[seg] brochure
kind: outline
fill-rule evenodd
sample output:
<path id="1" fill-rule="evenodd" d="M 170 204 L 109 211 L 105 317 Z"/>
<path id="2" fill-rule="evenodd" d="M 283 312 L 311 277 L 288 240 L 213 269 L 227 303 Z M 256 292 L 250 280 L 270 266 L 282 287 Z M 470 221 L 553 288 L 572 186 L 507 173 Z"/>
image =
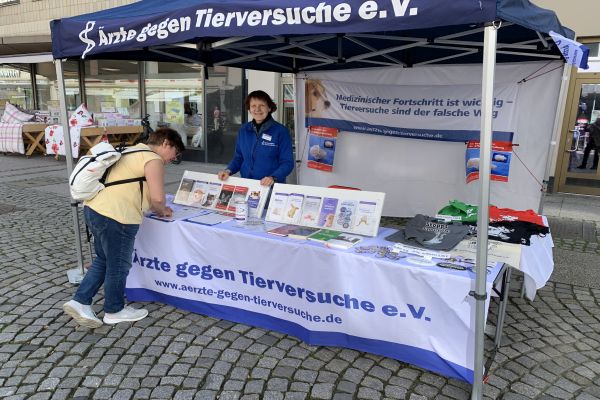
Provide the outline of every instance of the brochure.
<path id="1" fill-rule="evenodd" d="M 297 226 L 293 225 L 285 224 L 287 225 L 282 225 L 272 229 L 268 230 L 267 233 L 279 236 L 288 236 Z"/>
<path id="2" fill-rule="evenodd" d="M 371 235 L 374 227 L 374 226 L 378 224 L 378 221 L 376 221 L 376 202 L 359 201 L 356 213 L 353 232 L 360 234 Z"/>
<path id="3" fill-rule="evenodd" d="M 326 229 L 322 229 L 307 237 L 308 240 L 320 242 L 324 243 L 332 239 L 336 238 L 342 234 L 342 232 L 331 230 Z"/>
<path id="4" fill-rule="evenodd" d="M 301 214 L 302 205 L 304 200 L 304 195 L 296 193 L 291 193 L 288 198 L 287 204 L 284 213 L 284 221 L 291 224 L 298 224 L 300 220 Z"/>
<path id="5" fill-rule="evenodd" d="M 235 203 L 238 201 L 245 201 L 247 193 L 248 193 L 248 187 L 242 186 L 235 186 L 232 197 L 227 208 L 228 211 L 235 212 L 236 208 Z"/>
<path id="6" fill-rule="evenodd" d="M 338 199 L 334 198 L 329 198 L 324 198 L 318 222 L 318 226 L 326 228 L 331 228 L 333 225 L 337 207 Z"/>
<path id="7" fill-rule="evenodd" d="M 175 201 L 179 203 L 188 204 L 188 201 L 194 185 L 194 180 L 190 179 L 182 179 L 179 188 L 177 192 Z"/>
<path id="8" fill-rule="evenodd" d="M 260 201 L 260 196 L 261 192 L 259 191 L 250 191 L 247 201 L 248 201 L 248 218 L 258 218 L 262 216 L 258 214 L 258 209 Z"/>
<path id="9" fill-rule="evenodd" d="M 222 185 L 220 183 L 216 182 L 211 182 L 208 186 L 208 190 L 207 194 L 206 199 L 202 205 L 204 207 L 210 208 L 214 208 L 216 204 L 216 201 L 218 197 L 221 190 Z"/>
<path id="10" fill-rule="evenodd" d="M 306 227 L 288 224 L 287 225 L 283 225 L 267 231 L 267 233 L 280 236 L 286 236 L 290 238 L 300 240 L 307 239 L 307 237 L 319 231 L 319 229 L 317 228 Z"/>
<path id="11" fill-rule="evenodd" d="M 338 212 L 335 217 L 334 224 L 334 229 L 337 229 L 346 231 L 352 228 L 353 221 L 356 213 L 357 201 L 353 200 L 346 200 L 341 202 Z"/>
<path id="12" fill-rule="evenodd" d="M 185 219 L 185 221 L 199 224 L 211 226 L 216 225 L 223 222 L 229 221 L 233 218 L 228 215 L 222 214 L 212 211 L 207 211 L 207 213 Z"/>
<path id="13" fill-rule="evenodd" d="M 211 211 L 206 210 L 202 210 L 197 208 L 191 207 L 180 206 L 173 209 L 172 217 L 162 217 L 157 215 L 153 213 L 149 215 L 150 218 L 164 221 L 169 222 L 185 219 L 189 217 L 204 214 Z"/>
<path id="14" fill-rule="evenodd" d="M 271 201 L 269 206 L 270 216 L 270 220 L 274 222 L 284 222 L 284 213 L 287 203 L 289 197 L 288 193 L 277 192 L 272 196 Z"/>
<path id="15" fill-rule="evenodd" d="M 317 226 L 319 215 L 321 203 L 321 197 L 315 196 L 306 196 L 306 197 L 303 203 L 301 219 L 300 220 L 302 225 L 309 226 Z"/>
<path id="16" fill-rule="evenodd" d="M 308 237 L 309 236 L 319 231 L 319 228 L 296 226 L 296 229 L 289 233 L 288 236 L 289 238 L 301 240 L 307 239 Z"/>
<path id="17" fill-rule="evenodd" d="M 204 181 L 195 181 L 191 192 L 189 196 L 188 201 L 190 205 L 198 207 L 202 205 L 206 200 L 207 193 L 208 189 L 208 182 Z"/>
<path id="18" fill-rule="evenodd" d="M 215 208 L 219 210 L 227 210 L 228 205 L 233 195 L 234 190 L 236 186 L 225 184 L 224 184 L 218 198 Z"/>
<path id="19" fill-rule="evenodd" d="M 325 246 L 332 248 L 344 249 L 348 249 L 363 240 L 361 236 L 345 233 L 343 233 L 338 236 L 325 242 Z"/>

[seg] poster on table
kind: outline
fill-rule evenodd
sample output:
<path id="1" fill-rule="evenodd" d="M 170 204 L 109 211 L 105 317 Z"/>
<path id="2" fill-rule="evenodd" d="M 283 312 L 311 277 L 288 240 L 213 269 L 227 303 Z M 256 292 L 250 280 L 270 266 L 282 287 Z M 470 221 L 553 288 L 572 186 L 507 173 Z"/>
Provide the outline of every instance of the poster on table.
<path id="1" fill-rule="evenodd" d="M 377 236 L 386 193 L 355 190 L 349 190 L 298 185 L 289 185 L 276 183 L 273 188 L 269 206 L 266 217 L 266 221 L 326 229 L 368 236 Z"/>
<path id="2" fill-rule="evenodd" d="M 298 246 L 264 233 L 245 234 L 233 223 L 211 227 L 190 223 L 165 224 L 160 221 L 145 219 L 136 238 L 132 266 L 127 281 L 127 296 L 130 301 L 156 301 L 201 314 L 293 335 L 310 344 L 347 347 L 395 358 L 451 377 L 471 382 L 473 378 L 473 349 L 474 331 L 472 318 L 473 298 L 468 295 L 472 284 L 472 273 L 468 271 L 443 270 L 435 267 L 414 267 L 401 260 L 394 264 L 371 256 L 331 250 L 321 246 Z M 501 267 L 496 267 L 488 277 L 487 292 L 491 292 L 491 283 Z"/>
<path id="3" fill-rule="evenodd" d="M 222 212 L 235 213 L 236 209 L 236 203 L 239 201 L 246 201 L 248 216 L 253 217 L 261 217 L 264 209 L 270 188 L 266 186 L 261 185 L 258 180 L 235 177 L 230 177 L 225 181 L 221 181 L 216 174 L 211 174 L 186 170 L 183 175 L 174 199 L 174 203 L 188 206 L 204 208 Z"/>
<path id="4" fill-rule="evenodd" d="M 510 165 L 512 157 L 512 144 L 509 142 L 492 142 L 492 147 L 490 169 L 490 179 L 494 181 L 504 182 L 508 182 Z M 466 183 L 479 179 L 480 147 L 479 141 L 469 141 L 467 144 L 465 159 L 466 169 Z"/>
<path id="5" fill-rule="evenodd" d="M 406 138 L 458 142 L 479 139 L 481 111 L 481 85 L 470 84 L 454 85 L 392 85 L 351 83 L 320 79 L 307 79 L 305 83 L 305 96 L 306 126 L 319 126 L 335 128 L 341 131 Z M 493 134 L 494 140 L 511 142 L 514 130 L 514 118 L 518 88 L 516 84 L 496 84 L 495 88 L 492 114 L 494 130 Z"/>
<path id="6" fill-rule="evenodd" d="M 328 172 L 332 172 L 337 138 L 338 133 L 338 129 L 318 126 L 311 126 L 309 129 L 307 167 L 310 168 Z"/>

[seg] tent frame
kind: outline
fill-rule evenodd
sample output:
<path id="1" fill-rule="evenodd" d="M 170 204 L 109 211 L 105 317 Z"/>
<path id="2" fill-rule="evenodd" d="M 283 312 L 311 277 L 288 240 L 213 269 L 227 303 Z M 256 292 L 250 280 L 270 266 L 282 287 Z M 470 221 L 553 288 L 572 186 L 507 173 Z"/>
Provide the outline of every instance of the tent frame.
<path id="1" fill-rule="evenodd" d="M 410 65 L 389 54 L 412 48 L 421 48 L 442 49 L 456 52 L 456 54 L 449 55 L 415 63 L 410 66 L 428 65 L 458 58 L 481 52 L 484 45 L 480 40 L 455 40 L 455 39 L 483 32 L 486 28 L 483 27 L 427 39 L 418 37 L 361 33 L 355 33 L 339 35 L 333 34 L 323 34 L 306 37 L 301 35 L 288 37 L 272 36 L 271 39 L 251 41 L 252 37 L 239 37 L 224 39 L 205 45 L 209 50 L 221 50 L 230 54 L 233 58 L 213 63 L 214 66 L 234 66 L 238 63 L 259 58 L 261 62 L 291 73 L 304 72 L 341 63 L 345 64 L 357 62 L 386 67 L 408 67 Z M 550 45 L 545 37 L 537 31 L 538 39 L 512 43 L 497 43 L 495 53 L 529 57 L 535 59 L 559 60 L 561 55 L 531 52 L 541 49 L 549 49 Z M 198 45 L 186 43 L 148 47 L 149 51 L 166 57 L 187 62 L 198 63 L 198 61 L 172 52 L 181 48 L 197 50 Z M 339 44 L 336 54 L 328 54 L 311 46 L 337 37 Z M 366 49 L 364 53 L 346 58 L 341 49 L 344 40 Z M 392 46 L 382 49 L 376 49 L 361 39 L 369 39 L 408 43 Z M 303 60 L 315 62 L 309 66 L 294 68 L 294 60 Z M 292 61 L 287 66 L 269 59 L 284 57 Z M 278 44 L 282 46 L 263 50 L 259 47 Z M 377 57 L 383 57 L 389 61 L 373 60 Z M 303 50 L 304 54 L 293 53 L 293 50 Z M 503 27 L 511 26 L 511 23 L 504 23 Z"/>
<path id="2" fill-rule="evenodd" d="M 480 152 L 480 171 L 489 171 L 485 173 L 480 173 L 480 184 L 477 232 L 488 232 L 488 207 L 481 207 L 482 204 L 489 204 L 490 188 L 490 156 L 492 139 L 492 121 L 495 61 L 497 30 L 500 24 L 490 24 L 484 28 L 483 58 L 482 101 Z M 474 379 L 471 398 L 475 400 L 481 399 L 483 395 L 484 354 L 485 302 L 488 296 L 486 292 L 486 274 L 488 239 L 487 235 L 477 235 L 477 254 L 475 286 L 475 290 L 470 293 L 476 300 L 475 342 L 474 363 Z M 62 125 L 67 128 L 64 135 L 68 175 L 73 171 L 73 165 L 71 149 L 71 141 L 68 128 L 65 85 L 62 64 L 61 60 L 56 60 L 56 73 L 58 78 Z M 82 279 L 84 273 L 83 265 L 82 242 L 79 233 L 80 225 L 77 201 L 71 201 L 78 262 L 78 269 L 73 271 L 80 271 Z M 393 51 L 389 50 L 368 53 L 365 58 Z M 324 63 L 335 62 L 326 58 L 321 55 L 320 59 Z M 415 46 L 427 45 L 420 42 L 415 42 Z M 313 42 L 319 39 L 314 38 L 305 42 Z M 301 43 L 302 48 L 307 48 L 305 43 Z M 468 50 L 471 52 L 479 50 Z"/>
<path id="3" fill-rule="evenodd" d="M 497 54 L 555 60 L 562 57 L 550 47 L 544 35 L 537 30 L 539 25 L 526 22 L 523 26 L 536 34 L 538 38 L 514 43 L 498 42 L 497 32 L 501 27 L 522 26 L 511 22 L 491 21 L 469 26 L 470 29 L 444 34 L 434 38 L 363 33 L 342 34 L 338 33 L 280 36 L 263 36 L 257 39 L 246 36 L 229 37 L 219 40 L 205 39 L 199 36 L 180 44 L 164 44 L 146 47 L 143 59 L 148 59 L 152 56 L 162 56 L 167 60 L 188 62 L 210 66 L 242 66 L 246 68 L 296 73 L 322 69 L 329 70 L 339 65 L 349 68 L 371 66 L 408 67 L 438 63 L 470 56 L 465 62 L 473 62 L 473 57 L 482 52 L 483 60 L 481 118 L 479 198 L 477 230 L 481 232 L 488 232 L 493 99 L 495 63 Z M 481 399 L 483 395 L 485 303 L 489 295 L 486 291 L 486 275 L 488 236 L 479 234 L 477 240 L 477 254 L 475 288 L 470 294 L 475 300 L 474 378 L 471 399 Z M 414 62 L 401 60 L 393 54 L 410 49 L 435 49 L 452 53 Z M 62 62 L 56 61 L 56 70 L 60 85 L 61 123 L 68 128 Z M 73 210 L 78 258 L 82 258 L 78 216 L 75 204 Z M 73 169 L 70 136 L 65 134 L 67 165 L 69 175 Z M 361 48 L 362 53 L 350 55 L 343 52 L 345 42 Z M 374 48 L 366 40 L 393 41 L 388 47 Z M 212 49 L 228 56 L 211 63 L 209 53 Z M 90 55 L 97 58 L 109 58 L 119 54 L 109 52 Z M 483 30 L 483 42 L 464 39 L 470 35 L 480 35 Z M 319 49 L 313 46 L 326 40 L 333 41 Z M 510 15 L 510 21 L 521 21 L 514 15 Z M 276 46 L 272 48 L 261 48 L 264 46 Z M 331 45 L 337 41 L 337 46 Z"/>

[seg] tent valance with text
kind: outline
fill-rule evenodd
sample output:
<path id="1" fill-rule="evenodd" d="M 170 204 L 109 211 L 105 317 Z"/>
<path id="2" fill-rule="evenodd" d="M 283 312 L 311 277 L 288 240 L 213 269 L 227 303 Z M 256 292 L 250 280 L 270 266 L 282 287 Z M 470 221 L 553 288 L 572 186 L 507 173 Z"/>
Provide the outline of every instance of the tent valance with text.
<path id="1" fill-rule="evenodd" d="M 72 57 L 91 58 L 121 52 L 135 52 L 137 59 L 155 59 L 161 48 L 183 43 L 185 49 L 178 57 L 210 64 L 212 59 L 200 53 L 213 49 L 211 45 L 219 39 L 230 38 L 262 37 L 269 38 L 298 35 L 339 35 L 377 32 L 387 34 L 394 32 L 408 32 L 417 35 L 421 29 L 428 31 L 436 27 L 452 27 L 471 28 L 496 19 L 513 17 L 511 11 L 516 3 L 523 3 L 515 17 L 539 25 L 534 28 L 542 32 L 553 30 L 571 38 L 573 33 L 561 27 L 553 12 L 537 8 L 525 0 L 401 0 L 326 0 L 318 1 L 298 0 L 282 2 L 271 0 L 252 1 L 248 0 L 222 1 L 194 0 L 144 0 L 128 5 L 93 13 L 51 21 L 53 49 L 55 59 Z M 523 11 L 535 7 L 536 18 L 524 18 Z M 267 53 L 267 48 L 255 45 Z M 437 36 L 432 31 L 431 38 Z M 227 57 L 234 55 L 230 52 Z"/>

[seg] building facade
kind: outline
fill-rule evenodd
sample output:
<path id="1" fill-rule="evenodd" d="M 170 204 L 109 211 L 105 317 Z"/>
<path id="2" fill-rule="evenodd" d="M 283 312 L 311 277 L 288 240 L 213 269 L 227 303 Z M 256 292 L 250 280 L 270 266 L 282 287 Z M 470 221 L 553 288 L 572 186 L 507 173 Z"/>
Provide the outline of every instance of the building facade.
<path id="1" fill-rule="evenodd" d="M 597 19 L 600 14 L 600 2 L 596 0 L 581 0 L 568 2 L 555 0 L 532 0 L 535 4 L 541 7 L 554 10 L 558 16 L 562 24 L 574 30 L 578 41 L 588 46 L 590 50 L 589 59 L 589 69 L 585 70 L 570 67 L 565 75 L 565 92 L 558 110 L 559 116 L 554 143 L 552 163 L 550 170 L 554 175 L 551 189 L 562 192 L 595 195 L 600 195 L 600 170 L 598 166 L 598 152 L 600 152 L 600 143 L 595 143 L 588 132 L 587 125 L 594 122 L 600 115 L 600 24 Z"/>
<path id="2" fill-rule="evenodd" d="M 248 118 L 243 99 L 250 89 L 259 88 L 266 91 L 281 105 L 283 88 L 278 74 L 258 72 L 227 67 L 204 68 L 200 65 L 170 62 L 143 62 L 119 60 L 68 60 L 63 64 L 68 110 L 73 110 L 83 102 L 99 121 L 109 125 L 123 119 L 140 120 L 147 116 L 152 127 L 170 126 L 180 133 L 188 149 L 185 156 L 190 160 L 222 164 L 228 162 L 233 152 L 238 129 Z M 0 113 L 7 101 L 26 110 L 48 111 L 51 115 L 58 110 L 58 83 L 51 53 L 50 21 L 128 4 L 135 2 L 130 0 L 91 1 L 87 0 L 0 0 Z"/>
<path id="3" fill-rule="evenodd" d="M 102 117 L 117 114 L 139 119 L 147 115 L 153 127 L 170 126 L 178 130 L 189 149 L 187 157 L 201 162 L 226 163 L 232 153 L 238 127 L 249 118 L 243 107 L 244 95 L 255 89 L 265 90 L 278 102 L 279 110 L 275 117 L 294 131 L 294 90 L 292 76 L 222 67 L 209 68 L 206 77 L 202 66 L 184 63 L 142 62 L 115 60 L 69 60 L 64 65 L 68 108 L 72 110 L 86 102 L 91 112 Z M 550 190 L 600 195 L 600 171 L 597 167 L 597 154 L 586 128 L 600 113 L 600 26 L 597 22 L 600 6 L 599 0 L 579 0 L 575 2 L 552 0 L 532 0 L 535 4 L 555 11 L 563 24 L 576 31 L 578 40 L 590 47 L 590 69 L 586 71 L 573 69 L 567 73 L 568 83 L 558 112 L 560 116 L 551 151 Z M 0 0 L 0 113 L 7 101 L 29 110 L 55 110 L 58 106 L 58 84 L 52 59 L 49 21 L 133 3 L 133 0 Z"/>

